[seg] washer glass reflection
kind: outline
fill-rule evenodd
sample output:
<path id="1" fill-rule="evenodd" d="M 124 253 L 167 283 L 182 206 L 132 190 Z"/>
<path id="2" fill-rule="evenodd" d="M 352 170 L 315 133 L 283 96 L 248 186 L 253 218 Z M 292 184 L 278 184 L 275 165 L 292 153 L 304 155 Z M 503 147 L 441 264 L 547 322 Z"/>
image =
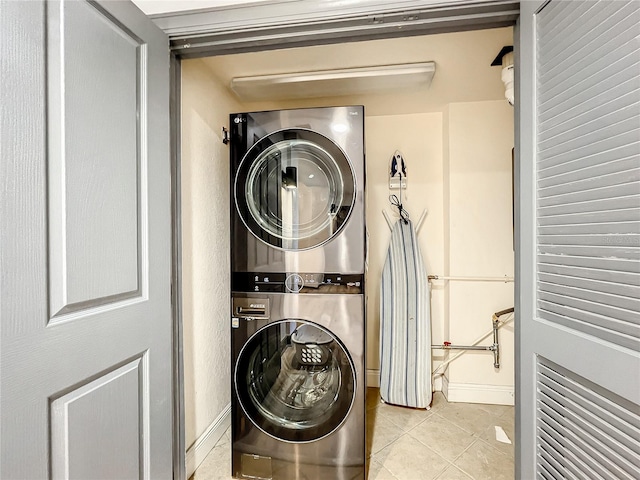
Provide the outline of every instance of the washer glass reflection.
<path id="1" fill-rule="evenodd" d="M 344 421 L 352 405 L 355 392 L 355 371 L 352 363 L 342 344 L 326 329 L 308 322 L 289 320 L 270 324 L 252 336 L 241 352 L 236 369 L 236 388 L 241 405 L 252 422 L 267 434 L 283 440 L 303 442 L 316 440 L 330 434 Z"/>

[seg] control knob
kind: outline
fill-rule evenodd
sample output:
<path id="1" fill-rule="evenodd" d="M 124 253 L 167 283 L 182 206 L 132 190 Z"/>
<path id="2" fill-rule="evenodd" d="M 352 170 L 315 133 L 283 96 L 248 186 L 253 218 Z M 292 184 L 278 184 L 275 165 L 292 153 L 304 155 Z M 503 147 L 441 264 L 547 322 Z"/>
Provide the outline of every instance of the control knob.
<path id="1" fill-rule="evenodd" d="M 285 286 L 287 291 L 293 293 L 299 293 L 304 285 L 304 281 L 301 275 L 295 273 L 286 277 L 285 282 Z"/>

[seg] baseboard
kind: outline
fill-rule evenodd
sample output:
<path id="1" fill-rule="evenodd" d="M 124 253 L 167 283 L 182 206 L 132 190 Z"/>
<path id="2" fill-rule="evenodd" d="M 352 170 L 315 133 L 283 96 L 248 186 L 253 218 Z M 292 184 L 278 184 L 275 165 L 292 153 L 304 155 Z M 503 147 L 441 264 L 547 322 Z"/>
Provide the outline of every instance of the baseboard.
<path id="1" fill-rule="evenodd" d="M 441 392 L 443 388 L 443 376 L 437 375 L 433 380 L 432 386 L 432 390 L 435 392 Z"/>
<path id="2" fill-rule="evenodd" d="M 441 383 L 441 391 L 447 400 L 448 401 L 448 392 L 449 386 L 448 388 L 449 383 L 447 378 L 446 375 L 441 375 L 439 376 Z"/>
<path id="3" fill-rule="evenodd" d="M 380 384 L 379 376 L 381 372 L 377 369 L 367 369 L 366 374 L 366 386 L 369 387 L 374 387 L 379 388 Z"/>
<path id="4" fill-rule="evenodd" d="M 374 387 L 379 388 L 380 384 L 380 373 L 378 369 L 368 369 L 366 372 L 366 387 Z M 433 391 L 442 391 L 442 377 L 438 375 L 433 381 Z"/>
<path id="5" fill-rule="evenodd" d="M 444 376 L 442 390 L 448 402 L 481 403 L 486 404 L 509 405 L 514 406 L 514 386 L 501 386 L 477 384 L 451 383 Z"/>
<path id="6" fill-rule="evenodd" d="M 186 451 L 186 464 L 187 478 L 190 478 L 198 467 L 216 445 L 219 440 L 229 427 L 231 420 L 231 406 L 229 403 L 218 416 Z"/>

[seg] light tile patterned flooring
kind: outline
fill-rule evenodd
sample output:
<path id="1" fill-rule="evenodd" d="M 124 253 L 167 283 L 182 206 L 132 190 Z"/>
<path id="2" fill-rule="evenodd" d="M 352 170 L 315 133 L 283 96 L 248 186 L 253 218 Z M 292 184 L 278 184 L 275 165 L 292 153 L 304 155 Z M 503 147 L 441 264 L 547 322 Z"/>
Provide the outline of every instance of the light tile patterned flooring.
<path id="1" fill-rule="evenodd" d="M 511 441 L 514 442 L 514 408 L 509 406 L 455 403 L 448 403 L 440 392 L 434 393 L 434 401 L 430 410 L 418 410 L 388 405 L 380 402 L 378 389 L 369 388 L 367 394 L 367 444 L 370 454 L 368 480 L 512 480 L 514 476 L 514 445 L 495 441 L 495 426 L 502 427 Z M 191 478 L 195 480 L 230 480 L 230 434 L 228 430 Z"/>

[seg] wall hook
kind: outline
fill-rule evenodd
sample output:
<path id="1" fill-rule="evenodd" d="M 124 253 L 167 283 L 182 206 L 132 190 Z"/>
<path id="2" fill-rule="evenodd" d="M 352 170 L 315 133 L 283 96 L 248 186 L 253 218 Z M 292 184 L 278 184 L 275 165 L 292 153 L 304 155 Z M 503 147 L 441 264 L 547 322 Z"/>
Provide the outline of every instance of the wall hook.
<path id="1" fill-rule="evenodd" d="M 390 162 L 389 181 L 389 189 L 395 189 L 397 188 L 401 190 L 407 188 L 407 175 L 405 161 L 401 153 L 397 149 L 392 157 Z"/>

